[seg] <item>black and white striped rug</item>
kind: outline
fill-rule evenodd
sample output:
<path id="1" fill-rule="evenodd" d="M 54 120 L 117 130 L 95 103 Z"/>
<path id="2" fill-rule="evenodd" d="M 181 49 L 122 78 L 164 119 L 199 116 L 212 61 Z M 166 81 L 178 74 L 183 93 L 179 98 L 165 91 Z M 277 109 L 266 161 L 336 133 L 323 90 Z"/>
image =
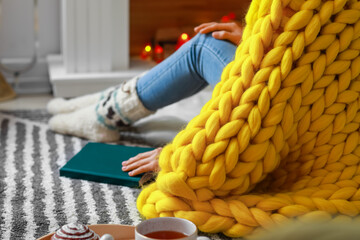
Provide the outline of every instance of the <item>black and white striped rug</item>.
<path id="1" fill-rule="evenodd" d="M 100 224 L 109 223 L 129 225 L 136 225 L 143 220 L 139 214 L 136 205 L 136 199 L 141 189 L 139 189 L 107 184 L 103 184 L 92 182 L 59 177 L 59 169 L 88 142 L 79 138 L 56 134 L 48 129 L 47 122 L 50 117 L 45 110 L 0 112 L 0 240 L 23 240 L 35 239 L 54 231 L 64 224 L 72 222 L 79 222 L 85 224 Z M 221 234 L 209 234 L 199 233 L 216 240 L 223 239 L 231 239 Z M 129 138 L 125 143 L 129 144 L 134 143 L 144 146 L 146 141 Z"/>
<path id="2" fill-rule="evenodd" d="M 40 111 L 34 111 L 30 114 L 25 112 L 9 113 L 0 113 L 0 239 L 35 239 L 54 231 L 61 226 L 70 222 L 80 222 L 85 224 L 110 223 L 135 225 L 142 220 L 136 208 L 136 200 L 139 190 L 132 188 L 91 182 L 60 177 L 58 169 L 85 145 L 87 141 L 77 138 L 55 134 L 48 129 L 46 122 L 48 116 Z"/>

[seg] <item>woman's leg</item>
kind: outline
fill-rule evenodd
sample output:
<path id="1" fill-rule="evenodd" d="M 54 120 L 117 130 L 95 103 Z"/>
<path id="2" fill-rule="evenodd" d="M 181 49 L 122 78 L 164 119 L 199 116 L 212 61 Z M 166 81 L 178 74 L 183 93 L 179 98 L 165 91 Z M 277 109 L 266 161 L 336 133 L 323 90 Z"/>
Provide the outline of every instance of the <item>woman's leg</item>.
<path id="1" fill-rule="evenodd" d="M 216 39 L 209 34 L 198 34 L 186 43 L 172 55 L 156 66 L 144 76 L 139 79 L 136 86 L 138 95 L 141 101 L 146 108 L 152 111 L 156 110 L 190 96 L 198 92 L 209 84 L 213 86 L 219 81 L 223 69 L 233 58 L 237 47 L 230 42 Z"/>
<path id="2" fill-rule="evenodd" d="M 150 114 L 158 109 L 185 98 L 196 93 L 209 84 L 214 85 L 219 81 L 222 71 L 226 64 L 232 60 L 236 50 L 236 46 L 227 41 L 217 40 L 208 35 L 198 34 L 167 59 L 152 69 L 142 77 L 130 80 L 123 84 L 111 89 L 98 103 L 79 109 L 73 112 L 61 114 L 57 115 L 50 120 L 49 124 L 51 129 L 59 133 L 74 135 L 96 141 L 116 141 L 120 135 L 115 128 L 120 126 L 130 124 L 141 118 Z"/>
<path id="3" fill-rule="evenodd" d="M 169 57 L 149 71 L 146 75 L 140 78 L 137 84 L 137 91 L 141 100 L 147 108 L 153 111 L 192 95 L 202 89 L 208 84 L 215 85 L 220 78 L 222 70 L 227 63 L 231 61 L 235 52 L 236 46 L 229 42 L 215 39 L 209 34 L 198 34 Z M 50 101 L 47 107 L 48 111 L 53 114 L 72 112 L 96 103 L 110 93 L 115 88 L 110 88 L 102 92 L 87 95 L 67 100 L 62 98 L 58 98 Z"/>
<path id="4" fill-rule="evenodd" d="M 117 87 L 102 100 L 98 104 L 96 108 L 98 119 L 101 124 L 111 129 L 124 125 L 128 125 L 150 114 L 158 109 L 195 94 L 209 84 L 214 85 L 219 81 L 223 68 L 232 60 L 237 47 L 229 42 L 215 39 L 209 34 L 198 34 L 172 55 L 156 66 L 147 73 L 139 78 L 131 80 L 124 84 Z"/>

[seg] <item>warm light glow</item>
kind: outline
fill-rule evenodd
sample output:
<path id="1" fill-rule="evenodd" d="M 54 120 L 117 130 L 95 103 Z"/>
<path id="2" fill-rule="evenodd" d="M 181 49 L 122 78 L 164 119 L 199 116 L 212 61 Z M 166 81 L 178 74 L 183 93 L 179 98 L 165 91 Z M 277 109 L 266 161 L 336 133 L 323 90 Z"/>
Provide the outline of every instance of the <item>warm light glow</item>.
<path id="1" fill-rule="evenodd" d="M 158 44 L 155 48 L 155 53 L 159 54 L 163 53 L 163 48 L 160 46 Z"/>
<path id="2" fill-rule="evenodd" d="M 145 51 L 147 52 L 151 52 L 151 47 L 152 46 L 148 45 L 145 47 Z"/>
<path id="3" fill-rule="evenodd" d="M 187 40 L 189 38 L 188 34 L 184 33 L 181 34 L 181 39 L 183 40 Z"/>
<path id="4" fill-rule="evenodd" d="M 224 16 L 220 19 L 222 20 L 220 21 L 224 23 L 225 21 L 225 23 L 230 21 L 230 20 L 229 16 Z"/>
<path id="5" fill-rule="evenodd" d="M 235 20 L 236 18 L 236 14 L 234 12 L 230 12 L 228 15 L 229 19 L 231 20 Z"/>

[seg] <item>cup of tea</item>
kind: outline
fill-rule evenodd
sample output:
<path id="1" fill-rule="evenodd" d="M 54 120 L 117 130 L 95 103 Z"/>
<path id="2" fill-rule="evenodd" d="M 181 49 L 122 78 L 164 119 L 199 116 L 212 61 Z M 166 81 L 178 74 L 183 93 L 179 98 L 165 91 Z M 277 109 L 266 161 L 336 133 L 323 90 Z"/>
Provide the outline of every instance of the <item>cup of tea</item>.
<path id="1" fill-rule="evenodd" d="M 159 218 L 155 218 L 143 221 L 135 227 L 135 240 L 165 239 L 191 240 L 209 240 L 209 238 L 201 236 L 201 237 L 197 236 L 197 228 L 195 224 L 188 220 L 180 218 L 172 217 L 161 217 Z"/>

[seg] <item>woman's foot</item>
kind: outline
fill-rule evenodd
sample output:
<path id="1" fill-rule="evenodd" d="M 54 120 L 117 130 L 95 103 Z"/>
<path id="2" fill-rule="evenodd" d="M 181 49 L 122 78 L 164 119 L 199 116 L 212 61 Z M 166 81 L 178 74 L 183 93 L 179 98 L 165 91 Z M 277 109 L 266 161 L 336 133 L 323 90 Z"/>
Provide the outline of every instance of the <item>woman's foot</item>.
<path id="1" fill-rule="evenodd" d="M 101 124 L 98 120 L 95 108 L 97 104 L 93 104 L 93 105 L 79 109 L 73 112 L 60 114 L 56 115 L 50 119 L 49 123 L 50 129 L 56 132 L 63 134 L 71 135 L 79 137 L 88 139 L 92 141 L 101 142 L 114 142 L 119 140 L 120 136 L 119 131 L 110 129 Z"/>
<path id="2" fill-rule="evenodd" d="M 77 110 L 82 108 L 87 107 L 96 103 L 108 95 L 111 91 L 115 89 L 115 87 L 110 87 L 103 91 L 95 93 L 69 99 L 59 98 L 52 99 L 47 105 L 47 111 L 53 115 L 57 114 L 73 112 Z"/>
<path id="3" fill-rule="evenodd" d="M 51 112 L 59 112 L 61 104 L 63 111 L 67 110 L 72 112 L 63 113 L 56 115 L 50 119 L 49 123 L 50 129 L 56 132 L 80 137 L 99 142 L 113 142 L 119 140 L 120 136 L 118 129 L 120 127 L 129 125 L 136 121 L 153 113 L 153 112 L 145 108 L 142 103 L 137 94 L 136 87 L 137 78 L 134 78 L 116 87 L 110 88 L 99 94 L 94 94 L 81 97 L 70 100 L 54 100 L 49 103 L 49 108 L 56 109 Z M 92 100 L 96 102 L 91 104 Z"/>
<path id="4" fill-rule="evenodd" d="M 101 94 L 102 93 L 94 93 L 96 94 L 92 94 L 79 97 L 67 100 L 68 99 L 60 98 L 56 98 L 51 100 L 47 105 L 47 111 L 53 115 L 58 114 L 72 112 L 77 110 L 91 105 L 95 103 L 100 100 Z"/>

